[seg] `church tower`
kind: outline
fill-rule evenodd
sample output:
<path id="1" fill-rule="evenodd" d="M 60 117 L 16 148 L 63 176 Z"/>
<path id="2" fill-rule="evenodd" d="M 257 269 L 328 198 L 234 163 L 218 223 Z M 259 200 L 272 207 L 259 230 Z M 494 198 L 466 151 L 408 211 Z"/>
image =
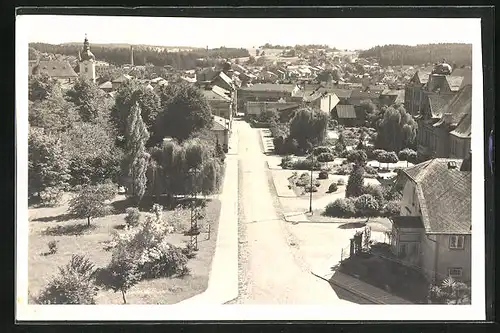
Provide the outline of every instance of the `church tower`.
<path id="1" fill-rule="evenodd" d="M 79 55 L 79 74 L 90 78 L 94 83 L 96 80 L 95 61 L 95 57 L 90 50 L 90 45 L 87 36 L 86 34 L 85 37 L 82 51 Z"/>

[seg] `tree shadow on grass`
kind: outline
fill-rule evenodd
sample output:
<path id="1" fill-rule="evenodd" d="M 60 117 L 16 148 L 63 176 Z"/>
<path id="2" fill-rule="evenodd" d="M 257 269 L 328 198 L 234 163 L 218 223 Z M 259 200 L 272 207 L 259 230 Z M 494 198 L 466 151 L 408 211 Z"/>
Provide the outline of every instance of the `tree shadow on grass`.
<path id="1" fill-rule="evenodd" d="M 83 235 L 85 232 L 93 230 L 97 228 L 97 226 L 92 224 L 90 226 L 85 223 L 81 223 L 77 224 L 74 224 L 62 226 L 49 227 L 42 232 L 43 235 L 52 236 L 76 236 Z"/>
<path id="2" fill-rule="evenodd" d="M 40 222 L 61 222 L 68 221 L 75 218 L 76 217 L 72 214 L 68 213 L 64 213 L 59 215 L 53 216 L 40 217 L 40 218 L 33 219 L 33 221 Z"/>
<path id="3" fill-rule="evenodd" d="M 366 226 L 366 222 L 350 222 L 343 224 L 338 227 L 340 229 L 353 229 L 362 228 Z"/>

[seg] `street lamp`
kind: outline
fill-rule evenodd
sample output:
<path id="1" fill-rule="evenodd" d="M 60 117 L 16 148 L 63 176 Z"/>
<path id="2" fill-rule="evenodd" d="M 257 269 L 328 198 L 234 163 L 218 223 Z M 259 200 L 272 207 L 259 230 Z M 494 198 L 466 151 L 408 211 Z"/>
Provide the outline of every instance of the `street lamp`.
<path id="1" fill-rule="evenodd" d="M 309 194 L 310 192 L 309 201 L 309 213 L 313 214 L 312 213 L 312 202 L 313 184 L 313 177 L 314 159 L 314 154 L 312 154 L 312 160 L 310 174 L 310 187 Z"/>

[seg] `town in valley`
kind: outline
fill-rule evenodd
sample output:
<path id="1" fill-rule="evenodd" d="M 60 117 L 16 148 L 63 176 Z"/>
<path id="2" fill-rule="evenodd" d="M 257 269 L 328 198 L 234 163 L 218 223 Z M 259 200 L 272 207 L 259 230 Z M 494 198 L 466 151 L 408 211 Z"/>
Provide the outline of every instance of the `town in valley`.
<path id="1" fill-rule="evenodd" d="M 471 192 L 472 44 L 434 43 L 415 45 L 383 45 L 361 50 L 336 49 L 335 45 L 275 45 L 268 43 L 246 48 L 93 44 L 93 34 L 73 36 L 78 43 L 50 44 L 33 41 L 29 44 L 28 234 L 28 304 L 286 304 L 290 305 L 363 304 L 471 304 Z"/>

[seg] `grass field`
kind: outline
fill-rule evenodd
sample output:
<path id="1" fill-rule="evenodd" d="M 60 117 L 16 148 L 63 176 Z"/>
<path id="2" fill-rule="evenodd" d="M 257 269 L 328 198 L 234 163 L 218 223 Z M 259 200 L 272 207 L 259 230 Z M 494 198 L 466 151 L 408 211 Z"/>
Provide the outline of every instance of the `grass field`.
<path id="1" fill-rule="evenodd" d="M 65 215 L 66 205 L 53 208 L 37 208 L 29 209 L 29 267 L 28 272 L 29 292 L 31 296 L 37 295 L 47 284 L 53 275 L 58 274 L 58 267 L 67 264 L 73 254 L 86 255 L 97 267 L 105 267 L 111 259 L 111 251 L 104 250 L 106 242 L 110 240 L 113 232 L 119 232 L 123 228 L 125 213 L 116 214 L 92 220 L 92 228 L 88 229 L 81 226 L 86 224 L 86 220 L 75 220 Z M 207 288 L 212 259 L 215 250 L 220 210 L 220 200 L 210 198 L 207 202 L 205 218 L 201 223 L 202 232 L 198 237 L 199 250 L 196 257 L 189 260 L 188 266 L 191 270 L 191 274 L 182 278 L 164 278 L 142 281 L 127 292 L 127 304 L 171 304 L 179 302 L 202 292 Z M 122 304 L 121 294 L 110 291 L 99 291 L 96 300 L 97 304 Z M 173 245 L 184 246 L 184 241 L 189 241 L 190 237 L 179 232 L 168 235 L 170 241 Z M 58 249 L 55 254 L 47 255 L 48 248 L 47 243 L 52 240 L 56 240 Z M 181 223 L 189 225 L 189 210 L 181 211 Z M 167 221 L 172 218 L 173 211 L 164 211 L 163 215 Z M 207 239 L 208 234 L 204 228 L 208 222 L 211 226 L 211 238 Z"/>

